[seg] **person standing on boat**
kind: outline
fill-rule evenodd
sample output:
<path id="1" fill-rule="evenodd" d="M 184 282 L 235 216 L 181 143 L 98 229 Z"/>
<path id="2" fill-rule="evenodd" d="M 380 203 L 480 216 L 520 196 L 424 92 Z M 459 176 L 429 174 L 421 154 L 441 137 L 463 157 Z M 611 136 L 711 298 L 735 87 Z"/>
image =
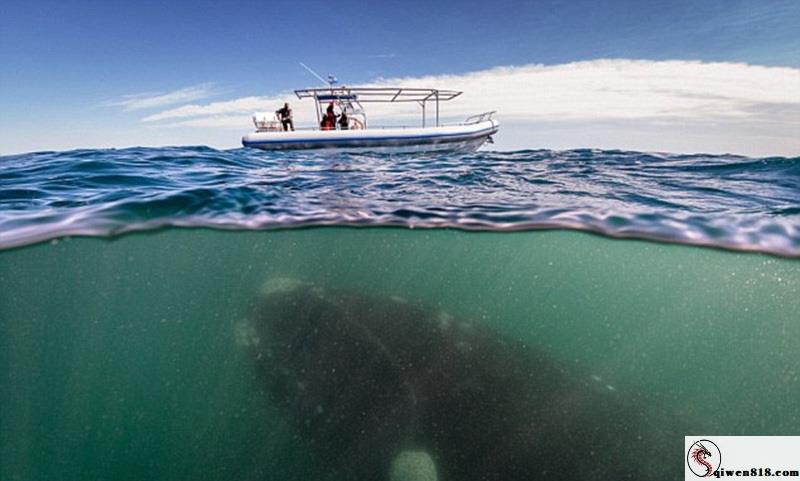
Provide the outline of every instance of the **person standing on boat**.
<path id="1" fill-rule="evenodd" d="M 334 130 L 336 125 L 336 115 L 334 111 L 334 104 L 332 101 L 327 108 L 326 112 L 323 117 L 321 124 L 321 130 Z"/>
<path id="2" fill-rule="evenodd" d="M 342 130 L 348 130 L 349 127 L 348 118 L 346 114 L 346 111 L 343 109 L 338 121 L 339 128 Z"/>
<path id="3" fill-rule="evenodd" d="M 276 111 L 276 114 L 281 122 L 283 127 L 284 132 L 289 130 L 294 131 L 293 120 L 292 115 L 292 111 L 288 103 L 285 103 L 283 108 Z"/>

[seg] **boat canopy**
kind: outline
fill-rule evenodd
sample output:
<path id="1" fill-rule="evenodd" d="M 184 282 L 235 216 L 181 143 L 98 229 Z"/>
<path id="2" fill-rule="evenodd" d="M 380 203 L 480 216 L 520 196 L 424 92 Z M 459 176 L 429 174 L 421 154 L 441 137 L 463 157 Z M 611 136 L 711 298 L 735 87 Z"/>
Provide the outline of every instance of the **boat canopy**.
<path id="1" fill-rule="evenodd" d="M 448 101 L 464 93 L 460 91 L 423 88 L 366 87 L 359 87 L 355 88 L 346 86 L 336 87 L 326 87 L 294 90 L 299 99 L 313 98 L 319 101 L 357 100 L 361 102 L 416 102 L 439 101 Z"/>
<path id="2" fill-rule="evenodd" d="M 344 111 L 356 116 L 362 125 L 366 128 L 366 114 L 361 103 L 381 103 L 414 102 L 422 108 L 422 127 L 426 125 L 427 116 L 426 109 L 428 102 L 433 102 L 435 109 L 435 125 L 439 127 L 439 102 L 448 101 L 460 96 L 464 92 L 453 90 L 443 90 L 428 88 L 384 87 L 358 87 L 336 86 L 332 84 L 327 87 L 300 89 L 294 91 L 299 99 L 313 99 L 316 104 L 317 121 L 321 120 L 323 113 L 323 104 L 329 102 L 335 103 Z"/>

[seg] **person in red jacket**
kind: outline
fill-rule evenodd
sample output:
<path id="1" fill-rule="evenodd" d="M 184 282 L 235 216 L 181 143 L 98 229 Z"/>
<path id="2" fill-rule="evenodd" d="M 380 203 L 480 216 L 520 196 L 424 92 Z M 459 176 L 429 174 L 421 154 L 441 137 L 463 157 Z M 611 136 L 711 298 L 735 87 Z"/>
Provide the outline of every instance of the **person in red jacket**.
<path id="1" fill-rule="evenodd" d="M 336 115 L 334 111 L 334 104 L 332 101 L 327 108 L 326 112 L 323 117 L 321 123 L 321 130 L 334 130 L 336 123 Z"/>

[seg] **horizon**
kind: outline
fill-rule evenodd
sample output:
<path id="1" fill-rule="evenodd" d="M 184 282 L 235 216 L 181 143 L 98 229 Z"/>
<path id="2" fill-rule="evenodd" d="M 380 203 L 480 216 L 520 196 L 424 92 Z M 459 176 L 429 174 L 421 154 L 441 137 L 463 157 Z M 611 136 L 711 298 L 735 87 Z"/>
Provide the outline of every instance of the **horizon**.
<path id="1" fill-rule="evenodd" d="M 0 20 L 0 60 L 4 66 L 0 94 L 0 155 L 50 150 L 201 145 L 224 149 L 240 147 L 241 136 L 253 129 L 250 117 L 255 111 L 273 111 L 290 101 L 299 125 L 311 125 L 314 107 L 293 97 L 292 90 L 320 84 L 298 64 L 303 61 L 322 75 L 334 74 L 346 85 L 399 85 L 464 90 L 463 96 L 442 105 L 443 121 L 458 121 L 471 114 L 494 109 L 502 126 L 492 150 L 597 148 L 655 152 L 728 153 L 752 156 L 800 156 L 800 33 L 800 2 L 772 0 L 755 4 L 743 1 L 656 1 L 643 5 L 630 0 L 618 0 L 601 6 L 582 0 L 564 5 L 551 0 L 532 3 L 507 1 L 490 6 L 478 2 L 429 4 L 413 1 L 364 7 L 345 1 L 334 9 L 322 2 L 280 2 L 267 6 L 251 1 L 239 1 L 236 8 L 205 1 L 196 4 L 117 1 L 99 5 L 79 1 L 66 5 L 51 1 L 11 2 Z M 407 112 L 367 109 L 376 124 L 406 117 Z"/>

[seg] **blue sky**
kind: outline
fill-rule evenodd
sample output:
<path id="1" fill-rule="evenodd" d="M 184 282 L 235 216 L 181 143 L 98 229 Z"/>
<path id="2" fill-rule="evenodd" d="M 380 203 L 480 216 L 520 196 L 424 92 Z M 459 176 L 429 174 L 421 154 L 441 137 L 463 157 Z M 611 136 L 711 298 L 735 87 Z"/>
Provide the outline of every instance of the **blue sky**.
<path id="1" fill-rule="evenodd" d="M 229 120 L 224 128 L 153 124 L 142 119 L 165 108 L 260 96 L 275 96 L 316 82 L 298 64 L 301 60 L 323 73 L 333 72 L 350 84 L 375 82 L 377 78 L 413 78 L 448 75 L 467 75 L 500 66 L 559 65 L 603 59 L 676 60 L 785 68 L 774 71 L 771 79 L 788 80 L 787 103 L 772 97 L 758 101 L 778 108 L 783 116 L 777 131 L 797 132 L 797 106 L 790 97 L 800 97 L 800 83 L 793 92 L 793 76 L 800 68 L 800 0 L 737 1 L 590 1 L 322 2 L 37 1 L 5 0 L 0 9 L 0 153 L 81 147 L 179 144 L 192 143 L 232 148 L 250 127 L 245 119 L 238 134 Z M 631 126 L 619 125 L 619 119 L 583 119 L 572 138 L 561 133 L 552 142 L 540 137 L 524 146 L 525 133 L 555 130 L 542 120 L 515 118 L 509 125 L 508 147 L 606 147 L 660 149 L 655 127 L 652 142 L 640 140 L 624 143 Z M 720 134 L 710 135 L 708 142 L 675 146 L 683 150 L 729 150 Z M 127 99 L 162 98 L 162 102 L 133 108 Z M 784 139 L 775 153 L 791 154 L 791 140 Z M 602 133 L 586 128 L 593 120 L 602 120 Z M 764 146 L 745 153 L 770 153 L 767 139 Z M 774 80 L 763 80 L 757 88 L 770 89 Z M 732 139 L 731 147 L 740 146 L 741 140 Z"/>

